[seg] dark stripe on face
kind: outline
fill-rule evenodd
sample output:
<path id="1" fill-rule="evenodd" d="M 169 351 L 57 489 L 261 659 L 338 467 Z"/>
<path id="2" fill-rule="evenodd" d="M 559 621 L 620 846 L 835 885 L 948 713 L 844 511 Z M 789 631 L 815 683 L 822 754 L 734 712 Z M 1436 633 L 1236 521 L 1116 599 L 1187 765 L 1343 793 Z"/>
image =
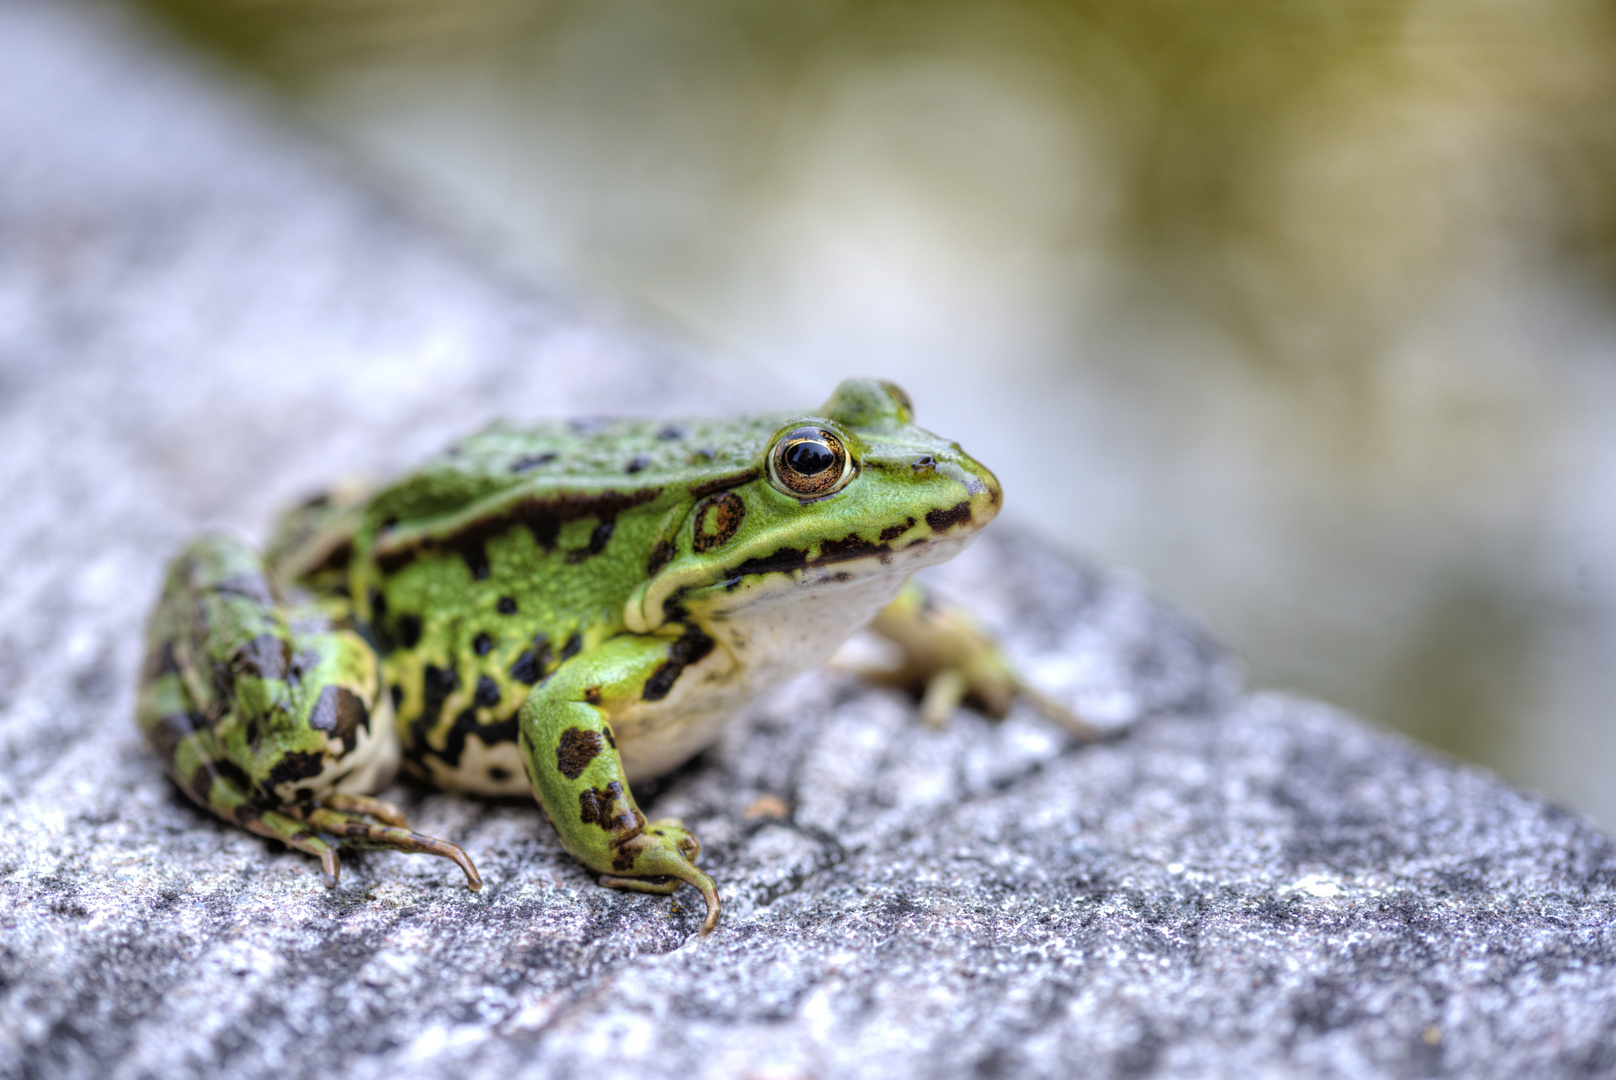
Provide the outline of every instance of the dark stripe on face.
<path id="1" fill-rule="evenodd" d="M 728 576 L 735 577 L 773 572 L 789 572 L 805 568 L 808 564 L 807 549 L 781 547 L 769 556 L 749 559 L 728 571 Z"/>
<path id="2" fill-rule="evenodd" d="M 883 530 L 879 535 L 879 540 L 883 543 L 888 543 L 900 536 L 914 526 L 916 520 L 912 517 L 907 517 L 903 524 L 895 524 Z"/>
<path id="3" fill-rule="evenodd" d="M 890 555 L 890 544 L 871 542 L 853 533 L 840 540 L 825 539 L 821 542 L 819 554 L 813 561 L 814 565 L 847 561 L 853 559 L 874 556 L 878 557 Z"/>
<path id="4" fill-rule="evenodd" d="M 960 502 L 950 508 L 930 510 L 926 515 L 926 522 L 935 532 L 945 532 L 952 528 L 972 521 L 972 512 L 969 500 Z"/>

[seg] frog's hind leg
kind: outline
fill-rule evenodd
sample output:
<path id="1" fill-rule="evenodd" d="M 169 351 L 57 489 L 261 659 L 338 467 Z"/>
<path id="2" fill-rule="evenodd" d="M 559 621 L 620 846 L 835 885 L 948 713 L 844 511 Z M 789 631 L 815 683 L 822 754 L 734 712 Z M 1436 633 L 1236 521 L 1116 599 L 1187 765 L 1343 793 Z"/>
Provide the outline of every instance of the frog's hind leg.
<path id="1" fill-rule="evenodd" d="M 340 792 L 333 792 L 324 798 L 323 804 L 327 809 L 350 812 L 375 818 L 386 824 L 408 829 L 408 823 L 402 811 L 394 804 L 369 795 Z"/>
<path id="2" fill-rule="evenodd" d="M 335 887 L 341 866 L 335 848 L 307 825 L 284 814 L 256 806 L 249 778 L 238 765 L 220 756 L 215 736 L 205 717 L 193 708 L 172 658 L 172 650 L 163 649 L 154 656 L 159 670 L 153 671 L 149 662 L 137 706 L 137 718 L 149 743 L 162 754 L 165 769 L 188 797 L 214 814 L 259 835 L 279 840 L 288 846 L 320 858 L 327 887 Z"/>
<path id="3" fill-rule="evenodd" d="M 399 808 L 364 793 L 389 780 L 399 753 L 376 655 L 356 632 L 340 628 L 327 603 L 319 606 L 281 595 L 265 573 L 262 560 L 238 541 L 209 536 L 193 543 L 175 561 L 148 630 L 148 654 L 136 713 L 149 743 L 158 751 L 169 774 L 189 797 L 221 818 L 321 859 L 327 886 L 335 886 L 340 867 L 336 848 L 345 843 L 438 855 L 459 864 L 473 890 L 482 884 L 469 858 L 458 846 L 410 831 Z"/>
<path id="4" fill-rule="evenodd" d="M 327 889 L 334 889 L 338 884 L 340 873 L 340 862 L 337 849 L 302 822 L 275 811 L 264 811 L 255 815 L 236 819 L 243 827 L 256 834 L 278 840 L 295 849 L 321 858 L 323 882 Z"/>
<path id="5" fill-rule="evenodd" d="M 432 854 L 449 859 L 457 864 L 466 876 L 468 887 L 475 892 L 483 887 L 480 875 L 465 852 L 457 845 L 414 832 L 405 827 L 368 821 L 360 814 L 332 808 L 328 805 L 315 807 L 302 812 L 302 819 L 323 833 L 338 837 L 357 847 L 387 848 L 408 853 Z"/>
<path id="6" fill-rule="evenodd" d="M 910 689 L 919 696 L 921 716 L 930 726 L 941 727 L 961 703 L 972 702 L 993 718 L 1002 718 L 1018 697 L 1078 738 L 1093 742 L 1103 734 L 1089 722 L 1025 681 L 993 640 L 963 610 L 938 603 L 918 583 L 912 582 L 871 622 L 871 630 L 895 643 L 902 653 L 902 663 L 894 669 L 860 669 L 859 674 L 877 684 Z"/>

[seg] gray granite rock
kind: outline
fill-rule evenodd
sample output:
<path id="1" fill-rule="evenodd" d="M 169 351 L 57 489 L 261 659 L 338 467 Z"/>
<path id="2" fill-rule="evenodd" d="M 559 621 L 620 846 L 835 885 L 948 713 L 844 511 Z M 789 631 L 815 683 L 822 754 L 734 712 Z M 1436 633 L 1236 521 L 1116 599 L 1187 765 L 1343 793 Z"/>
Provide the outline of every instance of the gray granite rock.
<path id="1" fill-rule="evenodd" d="M 1316 703 L 1244 691 L 1231 660 L 1134 582 L 1067 562 L 1003 529 L 939 575 L 938 586 L 973 605 L 1039 679 L 1109 728 L 1107 741 L 1083 746 L 1025 711 L 996 724 L 963 712 L 942 732 L 924 728 L 908 701 L 831 671 L 801 680 L 751 710 L 717 747 L 648 793 L 657 812 L 681 814 L 697 828 L 728 903 L 720 930 L 698 939 L 699 902 L 609 893 L 563 855 L 535 807 L 395 789 L 421 826 L 464 843 L 488 882 L 472 895 L 440 861 L 377 852 L 350 858 L 341 890 L 322 889 L 311 861 L 208 819 L 171 789 L 129 718 L 140 624 L 167 554 L 204 524 L 260 532 L 276 505 L 332 475 L 397 468 L 492 414 L 747 408 L 756 388 L 719 387 L 687 356 L 578 301 L 539 297 L 478 268 L 387 212 L 246 103 L 98 7 L 14 0 L 0 5 L 0 988 L 0 1077 L 981 1076 L 1616 1076 L 1616 848 L 1586 821 Z"/>

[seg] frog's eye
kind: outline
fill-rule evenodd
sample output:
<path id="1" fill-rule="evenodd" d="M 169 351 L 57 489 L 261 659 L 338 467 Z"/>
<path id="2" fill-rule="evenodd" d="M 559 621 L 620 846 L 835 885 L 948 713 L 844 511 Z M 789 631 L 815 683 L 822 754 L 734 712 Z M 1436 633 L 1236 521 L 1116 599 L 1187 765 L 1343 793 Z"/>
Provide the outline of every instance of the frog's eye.
<path id="1" fill-rule="evenodd" d="M 769 458 L 770 479 L 778 489 L 799 498 L 815 498 L 830 494 L 844 486 L 853 475 L 852 461 L 840 438 L 831 432 L 818 427 L 802 427 L 787 432 L 776 441 Z"/>

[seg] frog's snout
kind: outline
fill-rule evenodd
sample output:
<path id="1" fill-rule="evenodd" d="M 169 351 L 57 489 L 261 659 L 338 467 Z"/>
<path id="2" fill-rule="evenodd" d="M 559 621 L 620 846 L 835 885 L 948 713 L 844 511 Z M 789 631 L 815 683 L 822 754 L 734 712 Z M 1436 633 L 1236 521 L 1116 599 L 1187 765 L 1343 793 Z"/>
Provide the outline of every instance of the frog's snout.
<path id="1" fill-rule="evenodd" d="M 949 481 L 937 507 L 927 513 L 927 522 L 934 532 L 946 532 L 961 527 L 972 532 L 988 524 L 999 513 L 1003 500 L 1003 489 L 996 476 L 987 468 L 964 452 L 957 444 L 951 444 L 945 454 L 924 455 L 934 461 L 929 470 L 945 481 Z"/>

